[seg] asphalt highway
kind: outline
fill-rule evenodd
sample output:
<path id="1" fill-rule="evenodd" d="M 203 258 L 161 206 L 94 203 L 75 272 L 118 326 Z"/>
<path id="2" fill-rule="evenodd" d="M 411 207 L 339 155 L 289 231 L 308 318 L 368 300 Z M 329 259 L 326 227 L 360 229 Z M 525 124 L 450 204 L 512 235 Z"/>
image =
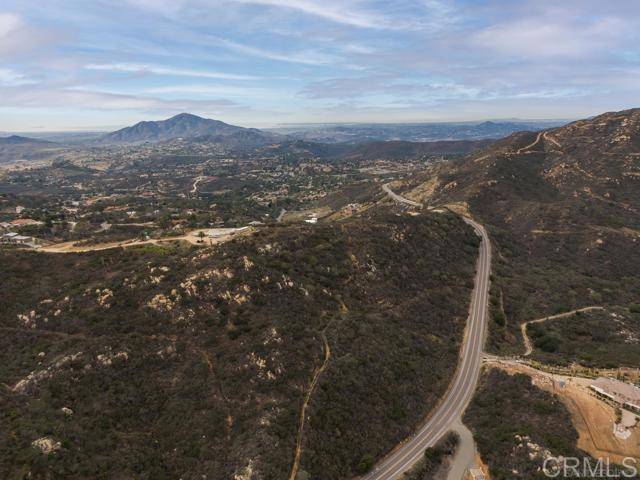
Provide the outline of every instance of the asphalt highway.
<path id="1" fill-rule="evenodd" d="M 482 239 L 477 264 L 475 282 L 460 358 L 453 382 L 435 410 L 413 436 L 407 439 L 386 457 L 368 474 L 362 477 L 363 480 L 393 480 L 398 478 L 421 458 L 425 449 L 435 444 L 443 435 L 449 431 L 453 423 L 461 417 L 473 395 L 478 381 L 487 326 L 490 270 L 491 270 L 491 246 L 484 227 L 471 219 L 463 217 L 464 221 L 471 226 Z M 388 186 L 384 191 L 390 192 Z"/>
<path id="2" fill-rule="evenodd" d="M 401 196 L 397 194 L 391 190 L 388 184 L 384 184 L 382 187 L 383 191 L 388 194 L 388 196 L 396 202 L 405 204 L 416 207 L 422 207 L 422 204 L 408 199 Z"/>

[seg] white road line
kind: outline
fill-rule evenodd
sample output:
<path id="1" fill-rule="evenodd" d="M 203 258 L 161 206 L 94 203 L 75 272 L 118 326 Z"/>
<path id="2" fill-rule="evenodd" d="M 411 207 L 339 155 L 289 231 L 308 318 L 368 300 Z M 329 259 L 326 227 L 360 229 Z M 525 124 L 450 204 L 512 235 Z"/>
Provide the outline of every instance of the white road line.
<path id="1" fill-rule="evenodd" d="M 461 416 L 472 397 L 478 380 L 482 358 L 482 352 L 485 338 L 491 256 L 491 246 L 484 227 L 469 218 L 463 218 L 465 222 L 471 226 L 482 239 L 480 246 L 474 290 L 471 301 L 463 345 L 461 351 L 460 361 L 452 383 L 445 397 L 429 420 L 407 441 L 390 454 L 371 472 L 363 477 L 363 480 L 394 480 L 420 459 L 425 449 L 435 444 L 450 428 L 452 423 Z M 393 193 L 386 184 L 383 188 L 393 198 L 398 195 Z"/>

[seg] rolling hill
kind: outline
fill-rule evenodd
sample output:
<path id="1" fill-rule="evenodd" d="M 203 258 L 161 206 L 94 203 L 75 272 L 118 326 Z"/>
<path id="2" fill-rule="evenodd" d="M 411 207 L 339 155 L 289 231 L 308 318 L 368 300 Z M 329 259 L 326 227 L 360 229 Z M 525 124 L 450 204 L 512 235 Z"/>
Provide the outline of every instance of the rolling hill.
<path id="1" fill-rule="evenodd" d="M 454 204 L 470 213 L 488 226 L 497 250 L 493 289 L 494 317 L 491 340 L 492 348 L 520 352 L 519 324 L 527 320 L 590 305 L 627 306 L 636 299 L 640 285 L 640 256 L 636 254 L 640 241 L 640 109 L 605 114 L 542 132 L 520 132 L 497 142 L 488 148 L 453 162 L 432 166 L 421 179 L 406 184 L 408 194 L 429 204 Z"/>
<path id="2" fill-rule="evenodd" d="M 439 400 L 455 370 L 472 286 L 479 239 L 459 217 L 449 214 L 402 215 L 400 211 L 381 207 L 357 219 L 314 225 L 278 225 L 212 248 L 155 246 L 66 255 L 0 250 L 0 270 L 12 281 L 0 282 L 3 314 L 0 324 L 0 478 L 208 478 L 214 480 L 247 478 L 288 479 L 298 443 L 302 446 L 299 478 L 345 479 L 367 470 L 376 459 L 402 440 Z M 298 436 L 302 404 L 322 364 L 326 367 L 311 393 L 302 437 Z M 36 441 L 50 441 L 56 453 L 44 455 L 32 445 Z"/>
<path id="3" fill-rule="evenodd" d="M 20 145 L 24 146 L 29 145 L 33 146 L 42 145 L 53 145 L 53 142 L 27 137 L 15 135 L 12 135 L 7 137 L 0 137 L 0 146 L 11 146 Z"/>
<path id="4" fill-rule="evenodd" d="M 0 137 L 0 163 L 6 163 L 23 160 L 46 160 L 54 158 L 65 151 L 65 147 L 56 143 L 44 140 L 16 135 L 12 135 L 7 137 Z"/>

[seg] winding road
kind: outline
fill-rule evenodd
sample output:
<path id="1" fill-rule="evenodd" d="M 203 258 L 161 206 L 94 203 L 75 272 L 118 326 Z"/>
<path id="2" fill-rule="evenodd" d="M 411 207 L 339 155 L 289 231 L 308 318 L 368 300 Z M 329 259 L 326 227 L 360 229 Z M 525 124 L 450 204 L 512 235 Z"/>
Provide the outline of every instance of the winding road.
<path id="1" fill-rule="evenodd" d="M 478 381 L 487 326 L 489 288 L 491 264 L 491 245 L 484 227 L 470 218 L 462 218 L 482 238 L 476 270 L 475 283 L 459 362 L 454 379 L 445 395 L 427 420 L 412 437 L 408 438 L 386 457 L 368 474 L 362 477 L 362 480 L 393 480 L 398 478 L 421 458 L 426 448 L 433 446 L 461 417 L 473 395 Z M 389 194 L 390 190 L 386 184 L 383 189 Z"/>
<path id="2" fill-rule="evenodd" d="M 416 207 L 422 207 L 422 204 L 408 199 L 401 196 L 397 194 L 390 189 L 389 184 L 384 184 L 382 187 L 383 191 L 393 200 L 397 202 Z"/>

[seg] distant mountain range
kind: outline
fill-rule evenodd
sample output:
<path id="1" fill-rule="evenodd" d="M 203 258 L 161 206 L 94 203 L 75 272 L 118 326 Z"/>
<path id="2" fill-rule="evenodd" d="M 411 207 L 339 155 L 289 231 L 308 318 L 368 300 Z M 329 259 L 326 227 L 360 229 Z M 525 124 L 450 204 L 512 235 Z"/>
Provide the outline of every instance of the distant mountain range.
<path id="1" fill-rule="evenodd" d="M 172 141 L 180 139 L 204 142 L 219 143 L 234 148 L 253 148 L 275 142 L 284 138 L 278 134 L 266 132 L 256 129 L 239 127 L 216 120 L 203 118 L 198 116 L 186 113 L 182 113 L 166 120 L 160 121 L 144 121 L 117 131 L 106 134 L 99 138 L 98 143 L 103 144 L 125 144 L 158 143 Z"/>
<path id="2" fill-rule="evenodd" d="M 516 122 L 504 121 L 492 122 L 397 124 L 357 124 L 294 126 L 280 129 L 262 130 L 231 125 L 218 120 L 209 119 L 186 113 L 182 113 L 166 120 L 158 121 L 145 121 L 101 136 L 96 142 L 103 145 L 116 144 L 133 145 L 147 143 L 161 143 L 179 140 L 204 143 L 217 143 L 234 150 L 258 148 L 278 143 L 285 143 L 298 140 L 309 142 L 331 144 L 339 143 L 358 144 L 385 141 L 430 142 L 437 141 L 478 140 L 503 138 L 515 132 L 526 130 L 532 131 L 561 125 L 562 121 Z"/>
<path id="3" fill-rule="evenodd" d="M 27 137 L 15 135 L 12 135 L 7 137 L 0 137 L 0 146 L 29 145 L 35 146 L 36 145 L 52 145 L 54 143 L 43 140 Z"/>
<path id="4" fill-rule="evenodd" d="M 0 164 L 5 163 L 22 160 L 42 160 L 50 158 L 54 158 L 62 151 L 62 147 L 55 143 L 39 139 L 15 135 L 5 137 L 0 137 Z"/>
<path id="5" fill-rule="evenodd" d="M 446 123 L 388 124 L 349 124 L 327 125 L 294 125 L 271 130 L 296 139 L 313 142 L 330 143 L 363 143 L 375 141 L 400 141 L 421 142 L 494 139 L 502 138 L 519 131 L 537 131 L 541 129 L 559 126 L 567 122 L 561 121 L 487 121 L 481 122 Z"/>

